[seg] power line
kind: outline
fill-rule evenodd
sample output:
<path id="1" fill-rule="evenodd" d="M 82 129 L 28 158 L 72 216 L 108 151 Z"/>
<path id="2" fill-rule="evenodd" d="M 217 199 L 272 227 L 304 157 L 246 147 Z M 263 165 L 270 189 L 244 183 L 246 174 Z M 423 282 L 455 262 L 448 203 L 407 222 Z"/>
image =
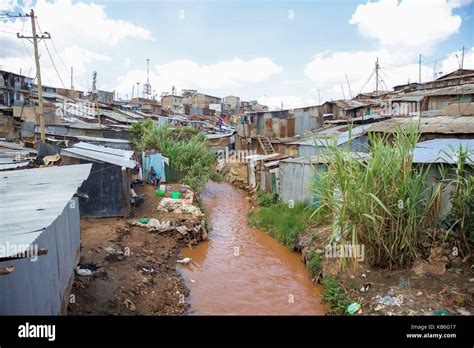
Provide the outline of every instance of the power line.
<path id="1" fill-rule="evenodd" d="M 46 41 L 43 41 L 45 45 L 46 49 L 47 52 L 49 56 L 52 63 L 54 69 L 64 89 L 65 88 L 66 88 L 64 83 L 57 69 L 56 65 L 50 52 L 47 44 Z M 41 32 L 42 32 L 41 27 L 40 27 L 38 19 L 36 17 L 36 22 L 40 31 Z"/>

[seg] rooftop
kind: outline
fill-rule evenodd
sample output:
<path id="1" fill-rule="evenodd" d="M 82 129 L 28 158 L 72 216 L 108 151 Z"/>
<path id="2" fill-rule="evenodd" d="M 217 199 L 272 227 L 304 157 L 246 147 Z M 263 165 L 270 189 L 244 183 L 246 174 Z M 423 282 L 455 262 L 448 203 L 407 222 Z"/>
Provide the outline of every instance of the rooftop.
<path id="1" fill-rule="evenodd" d="M 91 144 L 83 142 L 80 142 L 72 147 L 61 150 L 61 155 L 66 156 L 78 158 L 104 162 L 128 168 L 133 168 L 136 166 L 136 162 L 131 159 L 133 155 L 133 151 L 124 150 L 101 146 Z"/>
<path id="2" fill-rule="evenodd" d="M 19 254 L 24 251 L 39 237 L 43 230 L 50 226 L 61 213 L 83 182 L 89 175 L 91 168 L 91 164 L 76 165 L 7 171 L 0 173 L 1 178 L 0 185 L 0 194 L 2 198 L 0 202 L 0 245 L 17 245 Z M 0 257 L 14 256 L 12 248 L 0 248 Z"/>
<path id="3" fill-rule="evenodd" d="M 413 163 L 422 163 L 426 164 L 433 163 L 439 163 L 456 164 L 458 160 L 457 152 L 461 148 L 470 152 L 469 159 L 474 164 L 474 139 L 435 139 L 429 141 L 421 142 L 417 144 L 413 154 Z"/>

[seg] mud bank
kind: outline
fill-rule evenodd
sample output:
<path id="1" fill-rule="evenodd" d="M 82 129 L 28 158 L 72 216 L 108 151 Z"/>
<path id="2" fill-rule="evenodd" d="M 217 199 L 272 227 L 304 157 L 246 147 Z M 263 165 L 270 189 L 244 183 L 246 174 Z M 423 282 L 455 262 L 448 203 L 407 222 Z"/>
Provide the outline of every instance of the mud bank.
<path id="1" fill-rule="evenodd" d="M 152 186 L 146 185 L 137 189 L 137 193 L 145 193 L 145 203 L 134 210 L 132 219 L 115 218 L 81 219 L 81 264 L 84 269 L 91 269 L 91 275 L 83 276 L 77 275 L 71 294 L 71 302 L 68 308 L 68 315 L 183 315 L 188 309 L 189 305 L 186 301 L 189 292 L 176 268 L 181 255 L 180 251 L 182 247 L 196 245 L 207 237 L 203 215 L 195 212 L 200 212 L 194 196 L 193 204 L 186 204 L 184 211 L 173 205 L 161 204 L 162 198 L 156 197 Z"/>

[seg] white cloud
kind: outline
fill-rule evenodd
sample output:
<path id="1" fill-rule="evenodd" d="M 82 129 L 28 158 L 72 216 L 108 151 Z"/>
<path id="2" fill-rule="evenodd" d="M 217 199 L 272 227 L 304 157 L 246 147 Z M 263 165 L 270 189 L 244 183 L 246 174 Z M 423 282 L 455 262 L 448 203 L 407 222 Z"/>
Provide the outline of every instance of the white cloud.
<path id="1" fill-rule="evenodd" d="M 458 31 L 462 21 L 461 17 L 453 14 L 453 9 L 466 5 L 470 0 L 383 0 L 376 2 L 369 2 L 358 6 L 348 23 L 356 25 L 360 33 L 365 36 L 377 40 L 376 48 L 368 50 L 352 51 L 329 51 L 314 55 L 305 68 L 305 75 L 314 82 L 313 93 L 319 88 L 323 100 L 343 98 L 342 87 L 345 91 L 345 97 L 349 98 L 349 90 L 345 76 L 346 73 L 350 83 L 353 96 L 360 92 L 375 90 L 375 80 L 374 76 L 367 84 L 370 75 L 374 70 L 377 57 L 379 58 L 381 70 L 380 76 L 383 80 L 379 89 L 390 89 L 395 85 L 402 84 L 408 81 L 418 81 L 419 75 L 418 54 L 422 53 L 426 55 L 430 54 L 436 45 Z M 456 57 L 453 53 L 437 63 L 437 71 L 449 72 L 458 68 Z M 421 70 L 422 81 L 432 80 L 433 76 L 433 65 L 422 65 Z M 472 66 L 472 51 L 466 54 L 464 67 Z"/>
<path id="2" fill-rule="evenodd" d="M 191 88 L 196 88 L 200 90 L 220 92 L 218 94 L 222 93 L 221 89 L 238 87 L 248 84 L 252 84 L 262 82 L 282 72 L 282 67 L 273 62 L 269 57 L 259 57 L 248 60 L 244 60 L 237 58 L 231 60 L 223 61 L 213 64 L 201 65 L 189 59 L 184 59 L 171 61 L 165 64 L 157 65 L 150 72 L 150 82 L 159 95 L 163 91 L 170 91 L 173 85 L 178 89 Z M 131 94 L 132 86 L 138 82 L 143 83 L 146 79 L 146 70 L 131 70 L 124 76 L 119 78 L 118 83 L 115 89 L 120 92 Z"/>
<path id="3" fill-rule="evenodd" d="M 107 15 L 105 6 L 92 3 L 89 4 L 70 0 L 56 0 L 50 1 L 40 0 L 36 2 L 28 1 L 23 5 L 16 1 L 10 3 L 6 0 L 11 9 L 15 9 L 15 13 L 19 7 L 25 12 L 29 13 L 30 8 L 34 8 L 40 27 L 36 30 L 50 33 L 54 42 L 47 40 L 48 47 L 65 85 L 69 87 L 69 69 L 73 65 L 75 78 L 90 78 L 85 76 L 92 63 L 100 61 L 109 61 L 108 52 L 122 41 L 128 39 L 153 40 L 151 32 L 147 29 L 126 21 L 112 19 Z M 0 55 L 0 65 L 10 70 L 19 71 L 20 68 L 27 69 L 32 65 L 32 60 L 22 45 L 25 44 L 28 51 L 32 52 L 30 43 L 26 41 L 22 42 L 14 36 L 17 31 L 24 35 L 31 36 L 31 28 L 29 19 L 16 19 L 0 23 L 0 46 L 9 48 Z M 45 76 L 45 83 L 57 86 L 62 86 L 52 65 L 44 44 L 40 43 L 41 66 Z M 76 88 L 81 84 L 75 83 Z M 3 7 L 4 0 L 0 0 Z M 34 67 L 31 74 L 35 74 Z"/>
<path id="4" fill-rule="evenodd" d="M 370 2 L 358 6 L 349 23 L 355 24 L 362 35 L 377 39 L 381 45 L 405 48 L 407 47 L 428 50 L 438 43 L 458 31 L 462 21 L 461 16 L 452 14 L 454 9 L 465 5 L 470 1 L 458 0 L 382 0 L 374 3 Z"/>

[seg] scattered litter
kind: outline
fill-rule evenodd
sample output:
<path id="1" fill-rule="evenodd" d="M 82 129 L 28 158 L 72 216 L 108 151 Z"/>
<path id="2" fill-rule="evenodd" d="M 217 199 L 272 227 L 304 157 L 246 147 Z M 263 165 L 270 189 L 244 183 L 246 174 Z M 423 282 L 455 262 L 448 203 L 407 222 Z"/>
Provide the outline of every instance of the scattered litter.
<path id="1" fill-rule="evenodd" d="M 80 268 L 80 266 L 77 266 L 76 269 L 76 274 L 77 274 L 81 276 L 90 276 L 92 275 L 92 271 L 88 269 L 84 268 Z"/>
<path id="2" fill-rule="evenodd" d="M 149 228 L 152 231 L 157 231 L 162 232 L 167 231 L 172 229 L 171 226 L 170 221 L 164 221 L 160 222 L 158 219 L 152 218 L 148 218 L 150 219 L 130 220 L 128 222 L 129 224 L 134 225 L 145 227 Z M 141 222 L 145 220 L 147 221 L 145 222 Z"/>
<path id="3" fill-rule="evenodd" d="M 417 296 L 421 296 L 423 294 L 420 290 L 418 293 L 417 291 Z"/>
<path id="4" fill-rule="evenodd" d="M 184 226 L 180 226 L 176 227 L 176 229 L 180 234 L 185 235 L 188 233 L 188 229 L 187 227 L 183 225 Z"/>
<path id="5" fill-rule="evenodd" d="M 190 258 L 183 258 L 185 259 L 177 260 L 177 263 L 184 264 L 189 264 L 192 259 Z"/>
<path id="6" fill-rule="evenodd" d="M 100 269 L 93 263 L 88 263 L 82 262 L 77 265 L 75 270 L 77 275 L 82 276 L 91 276 Z"/>
<path id="7" fill-rule="evenodd" d="M 398 295 L 397 297 L 387 295 L 383 297 L 380 297 L 378 294 L 377 296 L 378 300 L 377 303 L 383 305 L 387 305 L 394 306 L 392 305 L 400 306 L 402 303 L 403 305 L 403 297 L 402 295 Z"/>
<path id="8" fill-rule="evenodd" d="M 123 303 L 129 310 L 134 311 L 136 310 L 136 307 L 134 303 L 129 299 L 125 299 Z"/>
<path id="9" fill-rule="evenodd" d="M 445 273 L 446 267 L 446 263 L 442 262 L 437 262 L 429 263 L 418 261 L 416 261 L 412 269 L 417 275 L 421 277 L 428 274 L 435 275 L 442 275 Z"/>
<path id="10" fill-rule="evenodd" d="M 469 281 L 470 282 L 474 282 L 474 278 L 470 278 Z"/>
<path id="11" fill-rule="evenodd" d="M 379 311 L 384 308 L 384 306 L 379 304 L 374 308 L 375 311 Z"/>
<path id="12" fill-rule="evenodd" d="M 157 209 L 159 211 L 168 212 L 172 212 L 180 214 L 191 214 L 195 217 L 199 217 L 203 216 L 201 210 L 197 207 L 193 205 L 185 199 L 163 198 L 160 202 Z"/>
<path id="13" fill-rule="evenodd" d="M 441 309 L 436 311 L 435 310 L 434 315 L 439 316 L 448 316 L 449 314 L 449 312 L 448 311 L 444 309 Z"/>
<path id="14" fill-rule="evenodd" d="M 355 302 L 351 304 L 347 307 L 347 312 L 352 315 L 356 313 L 360 310 L 362 304 Z"/>
<path id="15" fill-rule="evenodd" d="M 195 283 L 197 282 L 193 279 L 189 280 L 193 283 Z"/>
<path id="16" fill-rule="evenodd" d="M 359 291 L 363 293 L 368 292 L 369 288 L 370 290 L 371 284 L 369 283 L 365 284 L 364 284 L 360 287 Z"/>
<path id="17" fill-rule="evenodd" d="M 410 279 L 408 278 L 406 278 L 402 276 L 399 279 L 399 288 L 410 288 Z"/>
<path id="18" fill-rule="evenodd" d="M 367 277 L 365 273 L 364 272 L 361 276 L 362 278 L 366 278 Z"/>
<path id="19" fill-rule="evenodd" d="M 470 316 L 472 314 L 464 308 L 459 308 L 455 310 L 457 311 L 457 312 L 462 315 L 466 316 Z"/>
<path id="20" fill-rule="evenodd" d="M 146 266 L 141 266 L 141 270 L 145 273 L 149 274 L 154 273 L 154 269 L 152 267 L 148 266 L 144 265 Z"/>
<path id="21" fill-rule="evenodd" d="M 108 255 L 114 255 L 116 254 L 116 250 L 114 248 L 110 247 L 105 247 L 104 250 Z"/>
<path id="22" fill-rule="evenodd" d="M 390 288 L 387 293 L 388 296 L 393 296 L 391 297 L 395 296 L 395 290 L 392 288 Z"/>

